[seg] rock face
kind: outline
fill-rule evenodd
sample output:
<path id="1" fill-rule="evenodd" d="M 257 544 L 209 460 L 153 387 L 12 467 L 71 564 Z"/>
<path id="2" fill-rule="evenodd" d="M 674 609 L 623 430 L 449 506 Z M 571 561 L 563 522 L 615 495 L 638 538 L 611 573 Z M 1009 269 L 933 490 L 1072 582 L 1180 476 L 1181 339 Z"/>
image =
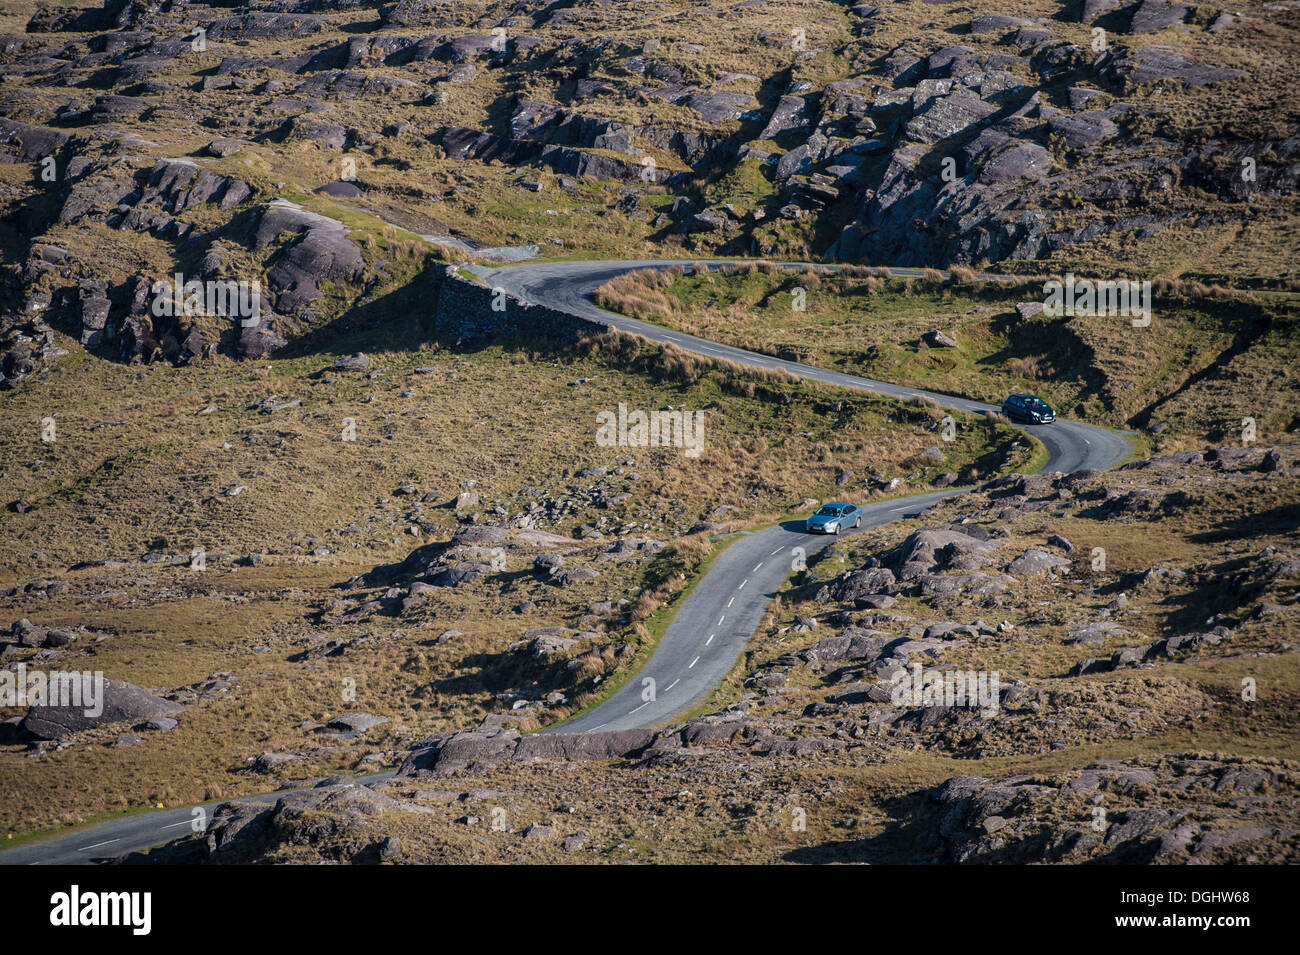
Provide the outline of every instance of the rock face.
<path id="1" fill-rule="evenodd" d="M 985 102 L 973 95 L 955 94 L 929 100 L 927 105 L 916 111 L 913 118 L 906 127 L 906 138 L 923 143 L 934 143 L 955 136 L 997 112 L 997 105 Z"/>
<path id="2" fill-rule="evenodd" d="M 929 528 L 912 533 L 889 557 L 891 565 L 895 567 L 900 580 L 915 580 L 923 575 L 939 569 L 970 570 L 987 565 L 989 556 L 997 547 L 988 541 L 978 539 L 956 529 Z"/>
<path id="3" fill-rule="evenodd" d="M 1129 87 L 1140 87 L 1168 80 L 1194 87 L 1200 87 L 1229 82 L 1246 76 L 1243 71 L 1201 64 L 1174 50 L 1158 47 L 1147 47 L 1137 50 L 1126 50 L 1109 54 L 1102 66 L 1102 73 L 1113 81 Z"/>
<path id="4" fill-rule="evenodd" d="M 249 216 L 244 210 L 255 198 L 252 185 L 210 167 L 210 158 L 173 157 L 134 170 L 95 140 L 80 139 L 76 154 L 69 153 L 72 135 L 0 118 L 0 161 L 49 162 L 63 188 L 53 193 L 56 224 L 69 228 L 96 226 L 145 233 L 176 247 L 187 263 L 158 274 L 139 273 L 118 284 L 86 277 L 52 295 L 42 292 L 33 296 L 50 308 L 51 320 L 75 335 L 83 346 L 106 358 L 187 364 L 217 345 L 241 358 L 264 354 L 286 344 L 285 333 L 297 333 L 320 317 L 313 310 L 326 284 L 337 290 L 359 290 L 365 279 L 365 259 L 339 221 L 275 201 Z M 232 322 L 226 312 L 210 310 L 213 285 L 231 286 L 261 284 L 260 321 Z M 50 257 L 57 246 L 33 244 L 23 271 L 23 282 L 82 274 L 95 263 L 74 263 L 66 250 L 57 261 Z M 178 304 L 185 296 L 154 292 L 158 280 L 171 285 L 174 272 L 182 277 L 175 283 L 198 283 L 201 306 L 158 310 L 159 293 Z M 123 112 L 126 98 L 100 97 L 87 116 L 94 122 L 106 122 Z M 269 254 L 265 275 L 234 269 L 240 247 Z M 243 147 L 243 140 L 217 136 L 203 152 L 224 159 Z M 6 380 L 20 380 L 27 371 L 16 354 L 5 371 Z M 199 223 L 228 218 L 231 224 L 208 231 Z"/>
<path id="5" fill-rule="evenodd" d="M 568 650 L 578 642 L 576 638 L 565 636 L 568 631 L 560 626 L 549 628 L 537 628 L 526 631 L 523 640 L 512 646 L 525 651 L 535 657 L 545 659 Z"/>
<path id="6" fill-rule="evenodd" d="M 940 863 L 995 862 L 1005 863 L 1106 861 L 1111 863 L 1204 862 L 1225 858 L 1223 849 L 1249 843 L 1258 851 L 1268 852 L 1268 840 L 1295 843 L 1296 828 L 1253 825 L 1239 817 L 1226 805 L 1212 810 L 1204 805 L 1210 792 L 1261 791 L 1271 777 L 1268 769 L 1187 757 L 1175 757 L 1157 762 L 1154 768 L 1111 760 L 1090 764 L 1058 786 L 1036 784 L 1022 776 L 997 780 L 974 776 L 955 776 L 930 792 L 920 823 L 920 852 L 933 852 Z M 1056 818 L 1063 801 L 1088 808 L 1085 798 L 1104 791 L 1106 811 L 1079 816 L 1072 823 Z M 1211 827 L 1192 820 L 1175 793 L 1201 792 L 1202 811 L 1228 817 Z M 1131 794 L 1140 787 L 1147 801 L 1159 805 L 1138 805 Z"/>
<path id="7" fill-rule="evenodd" d="M 652 730 L 636 730 L 590 733 L 575 735 L 562 733 L 524 736 L 496 727 L 485 727 L 480 729 L 443 734 L 434 737 L 424 746 L 413 750 L 397 773 L 399 778 L 415 777 L 422 773 L 445 775 L 468 769 L 486 769 L 508 762 L 524 763 L 541 759 L 586 760 L 591 759 L 607 760 L 636 756 L 655 739 Z"/>
<path id="8" fill-rule="evenodd" d="M 314 303 L 321 293 L 319 284 L 326 281 L 340 283 L 360 278 L 365 266 L 361 252 L 347 237 L 347 230 L 339 221 L 304 210 L 292 204 L 279 202 L 270 205 L 264 210 L 253 238 L 253 249 L 265 249 L 287 232 L 300 236 L 275 255 L 266 282 L 272 293 L 275 310 L 281 314 L 293 314 Z"/>
<path id="9" fill-rule="evenodd" d="M 208 153 L 219 158 L 223 158 L 235 154 L 243 148 L 243 143 L 236 139 L 228 137 L 218 137 L 209 143 L 206 149 Z"/>
<path id="10" fill-rule="evenodd" d="M 1113 104 L 1123 92 L 1156 84 L 1192 90 L 1245 78 L 1214 62 L 1213 43 L 1192 55 L 1178 45 L 1189 35 L 1211 40 L 1234 16 L 1199 17 L 1177 0 L 1090 0 L 1066 14 L 1102 24 L 1113 38 L 1102 55 L 1060 37 L 1049 20 L 973 10 L 966 44 L 928 27 L 894 49 L 879 48 L 877 5 L 852 6 L 856 34 L 836 51 L 836 76 L 805 68 L 815 50 L 796 51 L 793 70 L 763 63 L 704 76 L 682 61 L 705 50 L 682 37 L 672 55 L 609 39 L 618 10 L 602 3 L 587 18 L 563 6 L 499 17 L 441 0 L 401 0 L 377 5 L 378 30 L 353 30 L 354 0 L 281 0 L 253 11 L 200 2 L 153 12 L 145 3 L 104 0 L 101 9 L 52 8 L 32 15 L 29 35 L 3 38 L 0 54 L 15 103 L 0 120 L 0 162 L 55 163 L 56 177 L 42 186 L 58 224 L 147 232 L 176 263 L 197 263 L 223 242 L 267 289 L 267 319 L 256 327 L 216 331 L 208 324 L 156 322 L 136 308 L 120 270 L 90 263 L 40 263 L 34 245 L 52 225 L 33 207 L 16 220 L 27 253 L 15 300 L 50 298 L 52 322 L 107 359 L 186 363 L 215 347 L 242 358 L 268 354 L 312 330 L 338 305 L 355 302 L 387 273 L 381 256 L 373 267 L 338 222 L 273 201 L 291 187 L 238 173 L 259 152 L 305 151 L 361 160 L 362 172 L 319 187 L 317 198 L 364 205 L 401 194 L 375 172 L 396 160 L 383 152 L 397 140 L 436 150 L 450 163 L 498 164 L 529 178 L 510 187 L 572 196 L 575 177 L 600 190 L 623 189 L 607 211 L 644 225 L 649 241 L 672 237 L 686 251 L 924 265 L 1042 258 L 1107 235 L 1144 237 L 1182 222 L 1176 200 L 1136 212 L 1123 209 L 1160 180 L 1172 199 L 1208 192 L 1235 204 L 1212 212 L 1224 225 L 1247 216 L 1234 202 L 1290 196 L 1297 177 L 1295 130 L 1281 126 L 1270 142 L 1247 143 L 1228 131 L 1212 142 L 1170 131 L 1163 107 L 1144 96 Z M 179 84 L 194 92 L 196 114 L 208 116 L 192 154 L 161 159 L 146 131 L 193 121 L 171 94 Z M 351 114 L 342 105 L 367 98 L 392 102 L 400 112 L 448 103 L 456 108 L 424 125 Z M 700 202 L 731 174 L 764 182 L 741 202 Z M 81 310 L 76 281 L 110 277 L 108 316 L 99 328 L 103 298 Z M 1255 181 L 1224 175 L 1219 167 L 1233 150 L 1260 161 Z M 201 22 L 214 64 L 200 65 L 187 32 Z M 791 37 L 763 29 L 760 45 L 788 51 Z M 24 380 L 30 355 L 18 353 L 4 380 Z M 646 204 L 643 193 L 664 187 L 678 202 Z M 445 200 L 424 183 L 410 193 L 434 204 Z M 70 32 L 85 35 L 76 44 L 37 39 Z M 135 267 L 148 283 L 166 269 Z M 234 99 L 240 106 L 229 116 L 216 107 Z M 294 48 L 261 49 L 282 37 Z"/>
<path id="11" fill-rule="evenodd" d="M 835 582 L 831 590 L 836 599 L 844 601 L 852 601 L 866 595 L 889 594 L 897 589 L 895 575 L 890 569 L 881 567 L 854 571 L 847 573 Z"/>
<path id="12" fill-rule="evenodd" d="M 0 117 L 0 162 L 36 162 L 47 156 L 56 156 L 68 145 L 72 138 L 68 133 L 43 127 L 31 125 Z"/>
<path id="13" fill-rule="evenodd" d="M 1028 25 L 1028 21 L 1017 17 L 1002 15 L 983 14 L 973 17 L 970 26 L 972 34 L 1006 31 L 1010 29 L 1023 27 Z"/>
<path id="14" fill-rule="evenodd" d="M 257 860 L 264 854 L 285 843 L 318 848 L 330 861 L 366 864 L 394 861 L 403 853 L 400 838 L 382 831 L 383 817 L 392 813 L 426 814 L 428 809 L 406 800 L 401 800 L 347 778 L 333 777 L 309 789 L 287 793 L 270 805 L 259 802 L 230 802 L 217 805 L 205 833 L 198 839 L 187 839 L 155 851 L 156 861 L 214 864 L 243 864 Z"/>
<path id="15" fill-rule="evenodd" d="M 184 707 L 151 694 L 137 686 L 120 681 L 104 680 L 103 685 L 102 713 L 87 716 L 85 706 L 32 706 L 20 723 L 21 729 L 39 739 L 61 739 L 77 732 L 128 720 L 146 720 L 156 717 L 174 717 L 184 712 Z"/>
<path id="16" fill-rule="evenodd" d="M 146 176 L 138 205 L 161 205 L 167 212 L 178 213 L 207 202 L 216 202 L 218 209 L 226 210 L 245 202 L 251 195 L 251 188 L 243 181 L 211 172 L 186 159 L 159 160 Z M 123 221 L 123 227 L 133 228 L 135 220 L 129 218 Z"/>
<path id="17" fill-rule="evenodd" d="M 278 39 L 307 36 L 323 29 L 327 23 L 321 17 L 301 14 L 258 12 L 254 11 L 218 20 L 212 23 L 207 29 L 208 38 L 239 40 Z"/>
<path id="18" fill-rule="evenodd" d="M 1073 149 L 1080 149 L 1092 146 L 1118 135 L 1118 127 L 1107 116 L 1099 114 L 1082 114 L 1074 116 L 1060 116 L 1051 118 L 1048 122 L 1048 127 L 1051 133 L 1061 136 L 1067 146 Z"/>
<path id="19" fill-rule="evenodd" d="M 1056 572 L 1070 566 L 1070 561 L 1058 555 L 1038 549 L 1030 549 L 1010 562 L 1007 568 L 1008 573 L 1018 576 L 1032 576 Z"/>
<path id="20" fill-rule="evenodd" d="M 742 94 L 719 92 L 721 93 L 703 94 L 690 97 L 686 100 L 686 105 L 697 112 L 708 123 L 722 123 L 740 118 L 753 102 L 752 97 Z"/>
<path id="21" fill-rule="evenodd" d="M 239 275 L 231 269 L 235 246 L 245 240 L 244 234 L 230 231 L 219 239 L 199 228 L 191 216 L 234 215 L 255 197 L 248 182 L 208 169 L 204 161 L 182 157 L 163 159 L 135 172 L 87 146 L 62 166 L 68 135 L 5 121 L 0 128 L 0 158 L 53 160 L 67 186 L 59 193 L 58 224 L 69 227 L 98 223 L 114 229 L 143 232 L 184 248 L 192 265 L 167 271 L 166 276 L 139 274 L 118 285 L 87 278 L 53 297 L 54 313 L 86 347 L 107 358 L 185 363 L 199 359 L 211 345 L 223 344 L 239 356 L 261 355 L 284 344 L 275 307 L 283 309 L 282 315 L 311 318 L 310 306 L 320 297 L 320 282 L 342 287 L 361 282 L 366 263 L 339 222 L 277 202 L 263 210 L 246 239 L 255 250 L 271 249 L 271 265 L 264 282 L 271 294 L 262 298 L 261 321 L 232 323 L 224 311 L 157 309 L 155 282 L 171 283 L 173 271 L 181 274 L 180 282 L 198 282 L 200 288 L 261 280 L 255 275 Z M 51 262 L 47 246 L 33 248 L 26 271 L 36 277 L 53 274 L 52 266 L 72 264 L 65 254 L 61 262 Z M 243 144 L 220 136 L 205 151 L 217 157 L 227 156 Z M 200 293 L 197 301 L 213 300 L 209 291 Z M 101 112 L 112 104 L 99 101 Z"/>
<path id="22" fill-rule="evenodd" d="M 1192 11 L 1192 6 L 1171 3 L 1167 0 L 1143 0 L 1135 8 L 1130 21 L 1130 32 L 1137 34 L 1153 32 L 1182 23 Z"/>

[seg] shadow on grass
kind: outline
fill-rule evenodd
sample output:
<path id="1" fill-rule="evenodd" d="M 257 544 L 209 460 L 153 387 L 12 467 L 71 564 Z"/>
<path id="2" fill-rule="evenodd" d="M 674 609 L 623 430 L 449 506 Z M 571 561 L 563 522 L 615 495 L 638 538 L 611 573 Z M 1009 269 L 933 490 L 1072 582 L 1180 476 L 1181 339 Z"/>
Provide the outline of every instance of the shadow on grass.
<path id="1" fill-rule="evenodd" d="M 1219 523 L 1215 528 L 1192 535 L 1188 538 L 1195 543 L 1216 543 L 1241 540 L 1264 535 L 1295 535 L 1300 529 L 1300 503 L 1289 503 L 1266 510 L 1247 514 Z"/>

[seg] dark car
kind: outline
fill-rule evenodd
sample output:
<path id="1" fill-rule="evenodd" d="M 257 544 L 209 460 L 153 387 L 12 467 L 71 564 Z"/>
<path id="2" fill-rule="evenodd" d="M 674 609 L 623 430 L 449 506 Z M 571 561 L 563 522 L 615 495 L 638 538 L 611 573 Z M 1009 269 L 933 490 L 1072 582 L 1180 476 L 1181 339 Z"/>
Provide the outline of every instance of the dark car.
<path id="1" fill-rule="evenodd" d="M 841 530 L 849 526 L 860 527 L 862 512 L 859 507 L 845 502 L 828 502 L 805 521 L 805 530 L 809 533 L 839 534 Z"/>
<path id="2" fill-rule="evenodd" d="M 1011 420 L 1035 424 L 1043 424 L 1053 422 L 1056 418 L 1054 410 L 1044 401 L 1036 396 L 1026 394 L 1010 395 L 1002 404 L 1002 413 Z"/>

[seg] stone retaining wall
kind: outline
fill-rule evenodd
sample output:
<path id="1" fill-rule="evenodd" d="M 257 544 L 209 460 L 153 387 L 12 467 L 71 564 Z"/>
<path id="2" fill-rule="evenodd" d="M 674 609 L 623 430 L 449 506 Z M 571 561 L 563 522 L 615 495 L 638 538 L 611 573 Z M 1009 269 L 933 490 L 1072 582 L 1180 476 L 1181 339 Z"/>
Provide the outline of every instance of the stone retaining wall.
<path id="1" fill-rule="evenodd" d="M 444 268 L 435 312 L 435 326 L 441 332 L 469 341 L 519 337 L 529 337 L 557 343 L 570 342 L 580 337 L 603 333 L 610 327 L 604 323 L 586 319 L 540 305 L 523 303 L 507 294 L 498 298 L 492 287 L 464 278 L 451 266 Z M 504 303 L 504 309 L 497 310 L 492 307 L 498 301 Z"/>

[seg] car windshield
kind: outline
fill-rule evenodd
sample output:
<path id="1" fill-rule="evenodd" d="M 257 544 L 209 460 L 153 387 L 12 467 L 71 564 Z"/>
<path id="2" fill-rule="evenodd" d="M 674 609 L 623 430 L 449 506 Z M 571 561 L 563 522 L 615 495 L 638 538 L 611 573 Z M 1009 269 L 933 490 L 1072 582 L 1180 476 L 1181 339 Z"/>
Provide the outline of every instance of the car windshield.
<path id="1" fill-rule="evenodd" d="M 1035 411 L 1046 411 L 1048 407 L 1045 402 L 1036 398 L 1032 398 L 1027 401 L 1028 406 Z"/>
<path id="2" fill-rule="evenodd" d="M 815 516 L 820 516 L 827 517 L 838 516 L 839 512 L 839 509 L 830 505 L 825 505 L 816 514 Z"/>

